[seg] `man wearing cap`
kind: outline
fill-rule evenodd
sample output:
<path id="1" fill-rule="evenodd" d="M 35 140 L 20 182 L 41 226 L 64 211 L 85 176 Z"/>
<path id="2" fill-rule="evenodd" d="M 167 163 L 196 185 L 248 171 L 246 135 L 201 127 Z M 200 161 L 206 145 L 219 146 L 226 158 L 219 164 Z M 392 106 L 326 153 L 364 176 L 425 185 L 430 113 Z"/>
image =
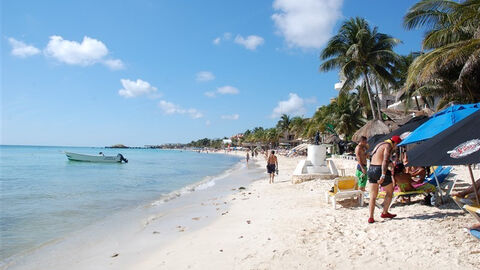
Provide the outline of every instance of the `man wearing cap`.
<path id="1" fill-rule="evenodd" d="M 383 187 L 386 193 L 384 201 L 383 211 L 381 215 L 382 218 L 393 218 L 397 215 L 388 212 L 389 207 L 392 199 L 394 187 L 392 181 L 392 175 L 389 169 L 391 155 L 396 146 L 401 142 L 401 138 L 398 136 L 393 136 L 392 138 L 377 145 L 372 152 L 371 164 L 368 170 L 368 180 L 370 183 L 371 188 L 369 210 L 370 215 L 367 223 L 375 223 L 374 214 L 375 204 L 378 193 L 379 185 Z"/>

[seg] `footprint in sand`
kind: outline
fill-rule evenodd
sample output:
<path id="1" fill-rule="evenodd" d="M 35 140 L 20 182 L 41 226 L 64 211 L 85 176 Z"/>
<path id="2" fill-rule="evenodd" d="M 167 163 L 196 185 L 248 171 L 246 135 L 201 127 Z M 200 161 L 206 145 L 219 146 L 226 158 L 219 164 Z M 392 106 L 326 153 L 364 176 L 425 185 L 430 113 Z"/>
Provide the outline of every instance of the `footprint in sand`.
<path id="1" fill-rule="evenodd" d="M 198 221 L 200 218 L 201 217 L 196 217 L 192 218 L 192 220 Z"/>

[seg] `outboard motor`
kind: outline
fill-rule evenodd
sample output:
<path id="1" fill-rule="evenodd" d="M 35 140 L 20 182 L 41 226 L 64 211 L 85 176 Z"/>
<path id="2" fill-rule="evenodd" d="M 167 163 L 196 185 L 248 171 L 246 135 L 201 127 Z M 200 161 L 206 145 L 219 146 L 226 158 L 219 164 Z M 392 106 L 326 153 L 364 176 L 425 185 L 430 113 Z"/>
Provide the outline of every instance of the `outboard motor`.
<path id="1" fill-rule="evenodd" d="M 126 163 L 128 163 L 128 160 L 126 158 L 125 159 L 123 155 L 119 153 L 120 154 L 116 155 L 120 157 L 120 162 L 122 162 L 122 161 Z"/>

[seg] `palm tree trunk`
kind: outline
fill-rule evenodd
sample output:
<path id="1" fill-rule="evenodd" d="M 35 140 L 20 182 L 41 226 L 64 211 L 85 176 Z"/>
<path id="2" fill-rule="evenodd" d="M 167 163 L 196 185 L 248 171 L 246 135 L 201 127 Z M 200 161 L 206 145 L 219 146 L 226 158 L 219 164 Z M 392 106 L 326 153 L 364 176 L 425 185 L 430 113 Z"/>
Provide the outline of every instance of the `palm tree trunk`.
<path id="1" fill-rule="evenodd" d="M 420 108 L 420 107 L 417 96 L 416 95 L 414 96 L 417 108 L 418 111 L 422 110 Z"/>
<path id="2" fill-rule="evenodd" d="M 376 93 L 376 98 L 377 108 L 379 119 L 383 121 L 381 110 L 381 104 L 380 104 L 378 88 L 379 88 L 377 81 L 375 81 Z"/>
<path id="3" fill-rule="evenodd" d="M 376 120 L 377 118 L 374 107 L 371 91 L 371 89 L 368 78 L 367 72 L 365 70 L 364 75 L 367 88 L 367 90 L 369 101 L 371 107 L 373 119 Z"/>

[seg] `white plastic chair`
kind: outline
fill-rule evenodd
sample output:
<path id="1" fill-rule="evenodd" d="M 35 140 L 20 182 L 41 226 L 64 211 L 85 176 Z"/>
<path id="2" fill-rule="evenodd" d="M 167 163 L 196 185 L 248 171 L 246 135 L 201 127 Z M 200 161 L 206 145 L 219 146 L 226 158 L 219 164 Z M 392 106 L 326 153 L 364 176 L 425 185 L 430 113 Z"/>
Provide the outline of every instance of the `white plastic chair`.
<path id="1" fill-rule="evenodd" d="M 343 177 L 339 177 L 334 180 L 334 188 L 333 192 L 329 191 L 326 192 L 326 200 L 328 204 L 332 197 L 332 204 L 334 209 L 336 209 L 336 204 L 337 200 L 349 198 L 353 198 L 357 197 L 361 206 L 363 206 L 363 191 L 359 190 L 357 184 L 358 182 L 356 177 L 352 176 L 347 176 Z"/>

